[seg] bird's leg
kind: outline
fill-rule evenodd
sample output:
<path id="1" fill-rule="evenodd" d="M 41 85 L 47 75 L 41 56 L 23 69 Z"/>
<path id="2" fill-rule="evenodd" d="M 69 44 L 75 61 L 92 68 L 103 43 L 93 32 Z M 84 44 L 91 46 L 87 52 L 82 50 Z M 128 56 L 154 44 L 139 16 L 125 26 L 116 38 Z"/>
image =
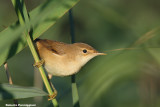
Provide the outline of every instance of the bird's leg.
<path id="1" fill-rule="evenodd" d="M 36 62 L 32 65 L 38 68 L 42 66 L 43 65 L 45 61 L 42 59 L 38 62 Z"/>
<path id="2" fill-rule="evenodd" d="M 54 99 L 57 95 L 57 91 L 51 81 L 52 75 L 50 74 L 48 74 L 48 80 L 50 84 L 50 85 L 52 88 L 54 92 L 52 93 L 54 94 L 47 96 L 49 97 L 48 100 L 50 100 Z"/>

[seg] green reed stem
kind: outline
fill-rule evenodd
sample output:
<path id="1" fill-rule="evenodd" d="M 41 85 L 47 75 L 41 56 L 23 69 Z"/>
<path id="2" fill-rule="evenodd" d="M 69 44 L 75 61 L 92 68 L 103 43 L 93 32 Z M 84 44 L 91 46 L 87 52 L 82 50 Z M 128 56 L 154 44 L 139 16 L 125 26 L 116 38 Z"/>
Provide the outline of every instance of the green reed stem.
<path id="1" fill-rule="evenodd" d="M 26 31 L 24 32 L 26 36 L 26 39 L 32 54 L 34 58 L 35 62 L 39 62 L 40 60 L 35 48 L 31 38 L 29 34 L 30 28 L 30 26 L 28 14 L 24 1 L 25 0 L 12 0 L 12 3 L 16 11 L 19 21 L 19 22 L 21 25 L 25 25 L 26 27 Z M 54 94 L 53 93 L 53 92 L 47 78 L 43 67 L 42 66 L 38 68 L 42 77 L 44 83 L 49 94 L 50 95 Z M 58 105 L 58 103 L 56 99 L 53 99 L 52 102 L 55 107 L 59 106 Z"/>
<path id="2" fill-rule="evenodd" d="M 75 74 L 71 76 L 72 88 L 72 94 L 73 106 L 76 107 L 80 107 L 79 101 L 79 97 L 78 92 L 76 81 L 76 75 Z M 75 43 L 75 37 L 74 24 L 72 12 L 72 9 L 69 10 L 69 15 L 70 27 L 71 41 L 73 43 Z"/>

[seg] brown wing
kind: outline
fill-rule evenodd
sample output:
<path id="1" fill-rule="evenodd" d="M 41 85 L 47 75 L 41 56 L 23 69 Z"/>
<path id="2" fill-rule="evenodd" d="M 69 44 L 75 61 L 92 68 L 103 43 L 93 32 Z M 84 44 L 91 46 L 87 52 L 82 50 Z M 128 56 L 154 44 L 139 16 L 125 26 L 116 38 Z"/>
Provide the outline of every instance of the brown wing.
<path id="1" fill-rule="evenodd" d="M 65 54 L 65 53 L 62 47 L 67 44 L 64 43 L 62 42 L 55 41 L 44 39 L 43 40 L 41 39 L 37 41 L 36 44 L 39 43 L 40 43 L 42 47 L 40 48 L 44 47 L 43 48 L 49 49 L 47 50 L 54 52 L 52 53 L 59 54 L 60 55 Z"/>

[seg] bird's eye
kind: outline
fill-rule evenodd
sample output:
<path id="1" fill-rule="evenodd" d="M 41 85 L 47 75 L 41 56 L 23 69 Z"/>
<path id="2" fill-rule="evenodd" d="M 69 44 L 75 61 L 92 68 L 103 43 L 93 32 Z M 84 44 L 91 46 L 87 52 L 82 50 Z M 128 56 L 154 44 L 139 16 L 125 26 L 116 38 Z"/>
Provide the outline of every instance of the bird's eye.
<path id="1" fill-rule="evenodd" d="M 87 50 L 85 49 L 84 48 L 83 53 L 87 53 Z"/>

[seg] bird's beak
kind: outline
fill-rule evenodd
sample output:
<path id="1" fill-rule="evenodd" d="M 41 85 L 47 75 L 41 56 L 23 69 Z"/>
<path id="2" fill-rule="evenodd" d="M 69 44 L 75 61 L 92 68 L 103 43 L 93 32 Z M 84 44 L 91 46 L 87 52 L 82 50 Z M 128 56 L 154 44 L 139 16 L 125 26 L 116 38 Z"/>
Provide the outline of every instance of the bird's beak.
<path id="1" fill-rule="evenodd" d="M 108 55 L 105 53 L 96 53 L 99 55 Z"/>

